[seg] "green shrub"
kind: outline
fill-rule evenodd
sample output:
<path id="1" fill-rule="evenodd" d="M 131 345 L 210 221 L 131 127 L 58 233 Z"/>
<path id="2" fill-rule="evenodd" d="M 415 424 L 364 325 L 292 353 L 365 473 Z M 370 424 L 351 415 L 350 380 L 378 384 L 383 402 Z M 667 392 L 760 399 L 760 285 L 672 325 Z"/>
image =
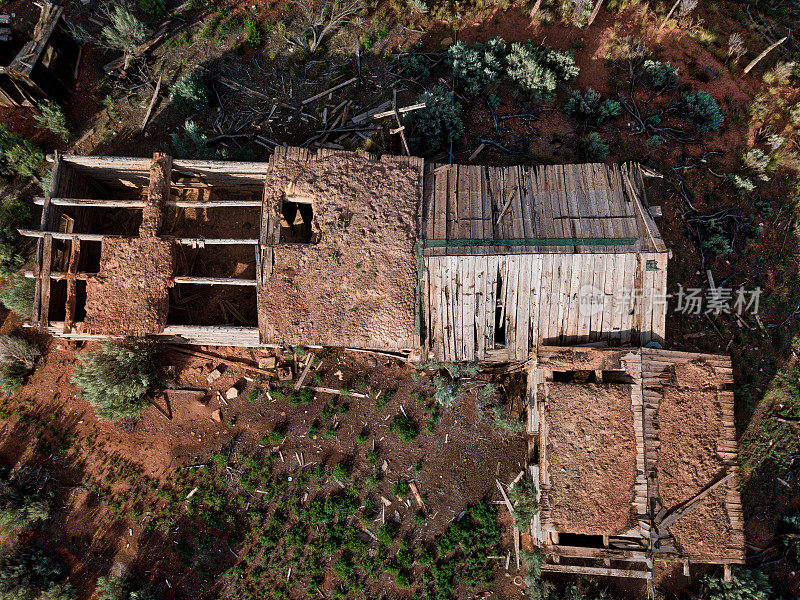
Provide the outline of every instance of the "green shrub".
<path id="1" fill-rule="evenodd" d="M 43 100 L 37 105 L 38 113 L 34 113 L 34 119 L 39 129 L 46 129 L 62 138 L 65 142 L 69 139 L 70 133 L 67 123 L 66 117 L 62 109 L 56 102 L 49 100 Z"/>
<path id="2" fill-rule="evenodd" d="M 98 578 L 95 588 L 95 592 L 97 595 L 97 600 L 126 600 L 125 587 L 124 581 L 118 577 L 109 575 Z"/>
<path id="3" fill-rule="evenodd" d="M 508 419 L 504 417 L 501 407 L 495 406 L 493 410 L 493 425 L 497 428 L 505 431 L 514 432 L 520 432 L 525 431 L 525 423 L 518 419 Z"/>
<path id="4" fill-rule="evenodd" d="M 122 5 L 118 4 L 113 4 L 104 11 L 109 24 L 102 28 L 101 33 L 107 45 L 111 48 L 130 54 L 134 53 L 138 47 L 148 39 L 148 31 L 144 24 Z"/>
<path id="5" fill-rule="evenodd" d="M 184 76 L 173 85 L 171 89 L 171 94 L 172 100 L 179 109 L 188 112 L 201 112 L 205 110 L 209 103 L 209 92 L 201 74 L 196 71 Z"/>
<path id="6" fill-rule="evenodd" d="M 7 536 L 20 532 L 41 521 L 47 520 L 51 513 L 49 495 L 39 490 L 23 486 L 15 479 L 0 483 L 0 536 Z"/>
<path id="7" fill-rule="evenodd" d="M 772 590 L 768 580 L 764 574 L 741 567 L 733 569 L 731 581 L 727 582 L 721 577 L 706 577 L 703 581 L 705 592 L 701 595 L 702 600 L 769 600 Z"/>
<path id="8" fill-rule="evenodd" d="M 252 19 L 248 19 L 244 21 L 245 39 L 246 42 L 255 47 L 260 45 L 262 40 L 261 28 L 258 22 Z"/>
<path id="9" fill-rule="evenodd" d="M 538 512 L 538 503 L 535 489 L 529 481 L 524 479 L 516 483 L 513 487 L 509 488 L 508 495 L 509 499 L 514 507 L 515 511 L 513 516 L 515 524 L 520 531 L 526 531 L 530 529 L 530 525 L 533 518 Z"/>
<path id="10" fill-rule="evenodd" d="M 585 127 L 598 127 L 620 115 L 622 108 L 619 102 L 607 98 L 603 99 L 599 93 L 590 88 L 583 92 L 575 90 L 565 106 L 565 112 Z"/>
<path id="11" fill-rule="evenodd" d="M 74 590 L 68 583 L 64 583 L 65 572 L 61 565 L 50 555 L 38 549 L 28 546 L 19 546 L 6 547 L 0 555 L 0 598 L 11 600 L 38 600 L 42 599 L 55 600 L 74 600 L 77 596 Z"/>
<path id="12" fill-rule="evenodd" d="M 489 86 L 498 81 L 503 70 L 507 48 L 506 44 L 502 39 L 495 37 L 484 43 L 477 43 L 470 45 L 459 42 L 449 48 L 447 52 L 447 57 L 458 85 L 467 95 L 476 96 L 482 92 Z"/>
<path id="13" fill-rule="evenodd" d="M 593 8 L 593 0 L 558 0 L 557 5 L 559 13 L 563 20 L 568 23 L 578 27 L 582 27 L 587 24 Z"/>
<path id="14" fill-rule="evenodd" d="M 507 58 L 508 64 L 508 76 L 523 92 L 529 95 L 534 102 L 549 102 L 554 99 L 556 90 L 559 83 L 567 83 L 578 76 L 579 69 L 571 52 L 564 53 L 544 48 L 539 48 L 529 44 L 515 43 L 511 44 L 511 50 Z"/>
<path id="15" fill-rule="evenodd" d="M 0 387 L 7 393 L 14 393 L 21 385 L 25 376 L 33 370 L 36 361 L 41 354 L 40 350 L 33 344 L 27 340 L 13 335 L 2 335 L 0 339 Z"/>
<path id="16" fill-rule="evenodd" d="M 528 572 L 527 575 L 536 580 L 540 579 L 541 573 L 541 566 L 545 561 L 545 555 L 535 547 L 530 550 L 523 548 L 520 551 L 520 556 Z"/>
<path id="17" fill-rule="evenodd" d="M 703 133 L 717 131 L 723 128 L 724 123 L 724 119 L 721 111 L 715 99 L 710 93 L 703 91 L 697 91 L 683 94 L 683 105 L 698 132 Z"/>
<path id="18" fill-rule="evenodd" d="M 603 162 L 607 158 L 609 150 L 608 146 L 598 132 L 591 132 L 582 138 L 581 139 L 581 147 L 584 158 L 588 162 Z"/>
<path id="19" fill-rule="evenodd" d="M 186 158 L 212 160 L 220 158 L 219 153 L 208 147 L 208 138 L 203 132 L 199 124 L 191 120 L 187 120 L 184 125 L 184 131 L 182 135 L 176 132 L 171 134 L 171 154 L 177 158 Z"/>
<path id="20" fill-rule="evenodd" d="M 453 93 L 440 86 L 422 94 L 419 99 L 419 103 L 424 103 L 426 107 L 410 114 L 417 132 L 423 141 L 421 145 L 423 154 L 429 155 L 438 151 L 446 144 L 457 141 L 463 134 L 464 128 L 461 118 L 461 106 L 455 101 Z"/>
<path id="21" fill-rule="evenodd" d="M 99 349 L 79 355 L 80 362 L 76 367 L 73 380 L 81 390 L 80 397 L 90 403 L 102 419 L 117 419 L 137 416 L 147 402 L 145 395 L 149 388 L 158 380 L 158 347 L 153 343 L 143 340 L 128 338 L 121 341 L 111 341 L 103 342 Z"/>
<path id="22" fill-rule="evenodd" d="M 12 273 L 8 274 L 4 274 L 5 280 L 0 283 L 0 304 L 9 310 L 17 314 L 21 319 L 26 320 L 31 317 L 35 291 L 35 283 L 33 279 L 29 279 L 20 274 L 16 274 Z"/>
<path id="23" fill-rule="evenodd" d="M 153 17 L 163 17 L 166 13 L 166 0 L 137 0 L 138 5 L 141 10 Z"/>
<path id="24" fill-rule="evenodd" d="M 418 435 L 415 422 L 410 418 L 403 414 L 399 414 L 390 422 L 389 430 L 397 434 L 399 438 L 405 442 L 412 442 Z"/>
<path id="25" fill-rule="evenodd" d="M 11 175 L 18 175 L 22 177 L 32 177 L 38 171 L 45 159 L 44 155 L 40 149 L 30 142 L 13 133 L 4 126 L 0 124 L 0 174 Z"/>
<path id="26" fill-rule="evenodd" d="M 261 438 L 261 443 L 266 446 L 270 446 L 280 444 L 283 440 L 285 436 L 282 432 L 276 429 L 269 432 Z"/>
<path id="27" fill-rule="evenodd" d="M 396 496 L 401 500 L 405 499 L 410 492 L 410 487 L 408 482 L 404 481 L 397 481 L 393 487 L 393 490 Z"/>
<path id="28" fill-rule="evenodd" d="M 30 218 L 30 213 L 26 205 L 14 196 L 7 196 L 0 201 L 0 277 L 10 277 L 24 263 L 24 259 L 19 250 L 20 237 L 16 229 L 24 225 Z M 13 282 L 6 282 L 6 285 L 18 285 Z M 24 317 L 26 313 L 17 313 Z"/>
<path id="29" fill-rule="evenodd" d="M 392 544 L 399 531 L 399 527 L 394 521 L 390 521 L 383 524 L 379 529 L 377 537 L 380 543 L 388 546 Z"/>
<path id="30" fill-rule="evenodd" d="M 344 464 L 340 462 L 335 465 L 333 469 L 332 476 L 337 480 L 341 482 L 345 482 L 349 480 L 349 470 Z"/>
<path id="31" fill-rule="evenodd" d="M 655 61 L 651 59 L 646 59 L 642 65 L 642 73 L 648 85 L 657 91 L 661 91 L 676 84 L 678 77 L 678 70 L 668 62 Z"/>

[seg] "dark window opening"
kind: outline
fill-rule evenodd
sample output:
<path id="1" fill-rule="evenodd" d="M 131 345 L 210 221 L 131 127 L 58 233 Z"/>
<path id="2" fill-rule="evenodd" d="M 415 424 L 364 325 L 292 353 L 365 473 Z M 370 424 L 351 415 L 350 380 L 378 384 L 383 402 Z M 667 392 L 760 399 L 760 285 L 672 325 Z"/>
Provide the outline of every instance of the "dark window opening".
<path id="1" fill-rule="evenodd" d="M 576 383 L 580 384 L 589 383 L 597 383 L 597 379 L 595 371 L 591 370 L 578 370 L 574 371 L 553 371 L 553 382 L 570 383 Z"/>
<path id="2" fill-rule="evenodd" d="M 604 383 L 629 384 L 633 384 L 634 380 L 627 372 L 614 370 L 608 371 L 604 370 L 602 373 L 602 378 Z"/>
<path id="3" fill-rule="evenodd" d="M 496 305 L 494 331 L 494 348 L 505 348 L 506 342 L 505 307 L 503 301 L 503 283 L 501 274 L 498 271 L 496 294 Z"/>
<path id="4" fill-rule="evenodd" d="M 313 228 L 312 224 L 314 216 L 313 211 L 313 207 L 310 203 L 302 202 L 295 202 L 290 200 L 284 199 L 281 208 L 281 220 L 280 243 L 290 243 L 309 244 L 314 243 Z"/>
<path id="5" fill-rule="evenodd" d="M 559 545 L 566 546 L 593 548 L 602 548 L 604 547 L 602 535 L 588 535 L 569 533 L 559 533 Z"/>

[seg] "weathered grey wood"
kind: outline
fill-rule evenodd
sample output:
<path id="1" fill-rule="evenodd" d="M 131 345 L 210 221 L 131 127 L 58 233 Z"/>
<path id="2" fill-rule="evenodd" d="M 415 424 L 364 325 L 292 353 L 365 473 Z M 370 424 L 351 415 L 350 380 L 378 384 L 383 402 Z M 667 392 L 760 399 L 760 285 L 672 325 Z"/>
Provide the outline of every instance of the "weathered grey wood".
<path id="1" fill-rule="evenodd" d="M 178 237 L 173 239 L 177 244 L 201 247 L 205 245 L 234 245 L 238 244 L 247 245 L 258 245 L 258 239 L 239 238 L 194 238 Z M 121 238 L 130 236 L 81 233 L 71 233 L 51 232 L 53 239 L 60 240 L 64 240 L 79 239 L 83 241 L 91 241 L 100 242 L 105 238 Z M 24 237 L 39 238 L 43 238 L 46 232 L 26 229 L 18 229 L 18 233 Z M 169 240 L 169 235 L 164 237 Z"/>
<path id="2" fill-rule="evenodd" d="M 141 209 L 145 207 L 146 203 L 145 199 L 117 199 L 65 198 L 50 198 L 50 205 L 57 206 L 65 206 L 89 208 L 118 208 Z M 217 200 L 211 201 L 189 200 L 166 200 L 163 205 L 170 207 L 183 208 L 215 208 L 244 207 L 261 208 L 262 201 L 257 200 Z M 44 205 L 46 197 L 36 197 L 33 202 L 38 205 Z"/>

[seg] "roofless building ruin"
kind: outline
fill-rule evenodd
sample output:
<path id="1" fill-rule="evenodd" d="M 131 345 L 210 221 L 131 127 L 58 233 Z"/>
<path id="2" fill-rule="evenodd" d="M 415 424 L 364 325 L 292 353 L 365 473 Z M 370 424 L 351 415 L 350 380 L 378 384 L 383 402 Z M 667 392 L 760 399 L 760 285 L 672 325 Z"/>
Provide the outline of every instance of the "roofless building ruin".
<path id="1" fill-rule="evenodd" d="M 524 361 L 538 344 L 575 344 L 606 341 L 613 345 L 640 345 L 664 339 L 667 251 L 648 210 L 641 171 L 637 164 L 492 167 L 430 164 L 416 157 L 381 157 L 338 151 L 282 147 L 265 163 L 190 161 L 158 156 L 154 159 L 56 156 L 49 196 L 36 200 L 43 205 L 41 229 L 21 233 L 39 238 L 36 303 L 33 321 L 57 335 L 82 340 L 123 335 L 148 335 L 196 344 L 341 346 L 408 352 L 445 361 Z"/>
<path id="2" fill-rule="evenodd" d="M 407 353 L 439 361 L 524 361 L 528 374 L 530 474 L 541 504 L 531 529 L 532 540 L 549 556 L 543 570 L 652 579 L 655 562 L 704 562 L 728 565 L 743 561 L 743 528 L 737 482 L 730 359 L 642 347 L 664 342 L 668 252 L 651 217 L 641 168 L 637 164 L 488 167 L 427 163 L 421 159 L 278 146 L 267 164 L 181 160 L 158 154 L 152 159 L 55 155 L 49 194 L 36 200 L 43 207 L 39 229 L 20 232 L 37 239 L 35 303 L 31 323 L 69 340 L 93 340 L 126 335 L 145 335 L 174 343 L 239 346 L 340 346 Z M 576 347 L 585 344 L 604 345 L 606 349 Z"/>

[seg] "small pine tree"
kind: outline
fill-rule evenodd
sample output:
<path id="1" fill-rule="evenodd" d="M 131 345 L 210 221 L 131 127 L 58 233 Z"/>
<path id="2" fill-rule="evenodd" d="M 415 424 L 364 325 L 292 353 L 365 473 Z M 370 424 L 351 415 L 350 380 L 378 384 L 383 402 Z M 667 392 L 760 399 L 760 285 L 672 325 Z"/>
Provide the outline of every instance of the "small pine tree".
<path id="1" fill-rule="evenodd" d="M 592 132 L 581 139 L 581 145 L 584 157 L 585 160 L 589 162 L 604 162 L 608 155 L 609 150 L 608 146 L 598 132 Z"/>
<path id="2" fill-rule="evenodd" d="M 176 82 L 171 90 L 172 99 L 178 108 L 187 112 L 201 112 L 205 110 L 209 103 L 209 91 L 199 72 L 195 71 L 185 76 Z"/>
<path id="3" fill-rule="evenodd" d="M 102 343 L 99 349 L 81 354 L 73 376 L 73 381 L 81 389 L 80 396 L 94 407 L 101 418 L 108 419 L 118 419 L 128 417 L 136 417 L 147 402 L 145 395 L 148 390 L 158 380 L 158 347 L 153 343 L 143 340 L 128 338 L 121 341 L 109 341 Z"/>
<path id="4" fill-rule="evenodd" d="M 176 133 L 171 134 L 171 154 L 177 158 L 208 159 L 213 159 L 218 158 L 218 154 L 212 149 L 208 147 L 208 138 L 202 131 L 200 126 L 195 121 L 187 120 L 184 125 L 184 130 L 183 135 Z"/>
<path id="5" fill-rule="evenodd" d="M 10 131 L 4 126 L 0 124 L 0 174 L 18 175 L 22 177 L 31 177 L 37 173 L 45 158 L 43 152 L 35 145 Z"/>
<path id="6" fill-rule="evenodd" d="M 42 100 L 38 106 L 38 114 L 33 115 L 39 129 L 46 129 L 62 138 L 65 142 L 69 139 L 70 133 L 67 123 L 66 117 L 62 109 L 56 102 L 49 100 Z"/>
<path id="7" fill-rule="evenodd" d="M 715 98 L 709 93 L 702 90 L 683 94 L 683 105 L 688 115 L 693 122 L 698 132 L 703 133 L 721 130 L 724 125 L 724 118 Z"/>
<path id="8" fill-rule="evenodd" d="M 457 140 L 463 135 L 464 127 L 461 118 L 461 106 L 455 101 L 453 93 L 446 90 L 442 87 L 436 87 L 432 91 L 423 93 L 419 99 L 419 103 L 424 103 L 426 107 L 413 113 L 412 118 L 418 133 L 422 140 L 423 153 L 430 155 L 441 149 L 443 145 Z"/>
<path id="9" fill-rule="evenodd" d="M 16 270 L 25 262 L 19 251 L 19 241 L 20 237 L 17 231 L 18 227 L 23 226 L 30 217 L 30 211 L 26 205 L 14 196 L 10 195 L 0 200 L 0 277 L 8 278 L 16 274 Z M 25 316 L 24 312 L 21 316 Z"/>

